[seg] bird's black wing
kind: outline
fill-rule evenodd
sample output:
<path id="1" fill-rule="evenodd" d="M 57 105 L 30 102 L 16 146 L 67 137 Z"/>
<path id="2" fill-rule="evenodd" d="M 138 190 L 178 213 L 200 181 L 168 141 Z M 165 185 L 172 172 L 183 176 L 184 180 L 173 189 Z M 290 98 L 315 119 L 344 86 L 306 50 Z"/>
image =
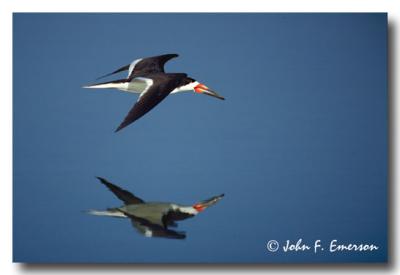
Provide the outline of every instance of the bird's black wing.
<path id="1" fill-rule="evenodd" d="M 145 202 L 141 199 L 137 197 L 128 191 L 125 190 L 111 183 L 105 179 L 100 177 L 97 177 L 100 181 L 103 184 L 121 200 L 127 205 L 130 204 L 138 204 L 143 203 Z"/>
<path id="2" fill-rule="evenodd" d="M 178 54 L 166 54 L 162 55 L 144 58 L 134 61 L 130 64 L 122 67 L 110 73 L 96 79 L 100 79 L 121 72 L 130 70 L 127 79 L 131 79 L 137 76 L 143 76 L 147 74 L 154 73 L 164 72 L 164 66 L 166 62 L 173 58 L 178 57 Z"/>
<path id="3" fill-rule="evenodd" d="M 103 78 L 110 76 L 114 74 L 118 74 L 117 73 L 129 70 L 130 64 L 129 64 L 127 65 L 126 65 L 112 72 L 102 76 L 98 77 L 97 80 Z"/>
<path id="4" fill-rule="evenodd" d="M 170 209 L 167 213 L 162 216 L 162 221 L 164 228 L 168 228 L 167 227 L 175 224 L 175 221 L 178 221 L 190 218 L 196 216 L 193 214 L 181 212 L 178 210 L 176 210 Z"/>
<path id="5" fill-rule="evenodd" d="M 153 84 L 145 91 L 141 94 L 138 100 L 129 112 L 123 121 L 116 130 L 115 132 L 117 132 L 135 121 L 141 117 L 152 109 L 173 91 L 181 82 L 187 75 L 182 73 L 172 74 L 157 73 L 159 74 L 148 75 L 146 78 L 152 79 Z"/>
<path id="6" fill-rule="evenodd" d="M 128 79 L 131 79 L 137 76 L 144 76 L 151 73 L 164 73 L 164 66 L 166 62 L 173 58 L 178 57 L 178 55 L 176 54 L 164 54 L 166 55 L 161 55 L 152 57 L 144 58 L 142 60 L 135 64 L 133 68 L 129 68 L 131 71 L 130 76 L 129 74 Z"/>

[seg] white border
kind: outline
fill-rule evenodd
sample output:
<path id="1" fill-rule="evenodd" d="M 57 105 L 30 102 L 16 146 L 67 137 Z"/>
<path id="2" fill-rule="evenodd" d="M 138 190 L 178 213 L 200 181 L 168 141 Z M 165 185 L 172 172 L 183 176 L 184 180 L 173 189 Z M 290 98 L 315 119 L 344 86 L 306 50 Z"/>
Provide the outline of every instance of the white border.
<path id="1" fill-rule="evenodd" d="M 189 12 L 333 12 L 389 12 L 389 23 L 394 27 L 394 40 L 392 44 L 399 46 L 399 28 L 398 23 L 400 11 L 400 1 L 396 0 L 362 0 L 310 0 L 306 1 L 294 0 L 276 0 L 272 1 L 260 0 L 233 1 L 225 0 L 163 0 L 114 0 L 110 1 L 100 0 L 55 0 L 51 1 L 17 0 L 2 0 L 0 4 L 0 23 L 1 39 L 0 64 L 1 68 L 0 79 L 0 113 L 0 119 L 2 132 L 0 136 L 0 174 L 2 179 L 0 197 L 1 220 L 0 231 L 0 269 L 3 274 L 14 274 L 43 273 L 52 274 L 56 273 L 71 274 L 86 274 L 155 273 L 178 273 L 205 273 L 209 274 L 224 273 L 274 273 L 287 274 L 296 271 L 303 273 L 321 273 L 325 269 L 332 274 L 341 274 L 345 271 L 361 274 L 370 273 L 386 273 L 395 274 L 399 272 L 398 263 L 399 259 L 398 254 L 399 243 L 395 233 L 399 225 L 399 219 L 395 219 L 398 209 L 399 188 L 397 188 L 399 163 L 394 161 L 392 191 L 393 206 L 391 218 L 393 234 L 391 245 L 394 247 L 390 265 L 386 268 L 381 266 L 341 267 L 310 266 L 306 267 L 292 266 L 285 267 L 269 266 L 252 266 L 235 268 L 219 267 L 195 268 L 188 266 L 174 269 L 162 267 L 152 269 L 128 266 L 122 267 L 79 267 L 59 269 L 55 268 L 46 269 L 42 268 L 36 269 L 17 264 L 12 264 L 12 195 L 12 173 L 11 169 L 12 157 L 12 122 L 11 118 L 12 108 L 12 12 Z M 397 143 L 397 130 L 399 126 L 399 112 L 394 110 L 392 119 L 395 122 L 392 137 L 396 139 L 394 143 Z M 392 94 L 398 93 L 396 75 L 392 72 Z M 399 59 L 397 52 L 394 56 L 392 69 L 396 70 Z M 393 95 L 392 100 L 394 101 L 392 107 L 399 106 L 400 97 Z M 394 153 L 393 160 L 397 159 L 399 152 L 398 146 L 391 146 Z"/>

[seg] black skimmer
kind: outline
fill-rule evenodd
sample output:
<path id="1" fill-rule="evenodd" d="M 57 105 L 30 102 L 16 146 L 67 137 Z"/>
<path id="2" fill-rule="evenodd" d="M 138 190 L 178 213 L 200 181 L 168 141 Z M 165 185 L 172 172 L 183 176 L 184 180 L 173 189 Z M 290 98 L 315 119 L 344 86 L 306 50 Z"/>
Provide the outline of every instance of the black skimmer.
<path id="1" fill-rule="evenodd" d="M 88 213 L 93 215 L 117 217 L 130 219 L 134 228 L 140 233 L 147 237 L 159 237 L 179 239 L 183 239 L 186 237 L 185 232 L 171 230 L 167 227 L 177 227 L 176 221 L 178 221 L 193 217 L 203 211 L 208 207 L 213 205 L 219 201 L 225 194 L 222 194 L 200 202 L 190 205 L 182 205 L 174 203 L 164 202 L 146 202 L 133 194 L 111 183 L 105 179 L 100 177 L 97 177 L 100 181 L 103 184 L 121 200 L 125 203 L 122 207 L 110 208 L 106 210 L 89 210 Z"/>
<path id="2" fill-rule="evenodd" d="M 204 94 L 224 100 L 224 98 L 213 91 L 203 84 L 188 76 L 184 73 L 164 73 L 164 67 L 165 63 L 172 58 L 177 57 L 177 54 L 168 54 L 153 57 L 138 59 L 134 61 L 129 65 L 124 66 L 109 74 L 102 76 L 101 78 L 115 74 L 124 71 L 129 70 L 127 78 L 84 86 L 83 88 L 98 88 L 102 89 L 113 88 L 127 92 L 137 93 L 140 94 L 137 101 L 123 121 L 116 130 L 116 132 L 124 128 L 138 119 L 148 112 L 170 94 L 188 91 Z"/>

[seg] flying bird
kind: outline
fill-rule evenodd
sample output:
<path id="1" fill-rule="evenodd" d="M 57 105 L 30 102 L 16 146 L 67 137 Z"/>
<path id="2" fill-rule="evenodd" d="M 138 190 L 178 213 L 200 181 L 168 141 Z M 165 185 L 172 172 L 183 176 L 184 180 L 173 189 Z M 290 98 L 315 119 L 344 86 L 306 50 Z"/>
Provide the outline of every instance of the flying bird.
<path id="1" fill-rule="evenodd" d="M 127 92 L 138 93 L 139 96 L 137 101 L 119 126 L 114 132 L 117 132 L 134 122 L 152 109 L 170 94 L 188 91 L 190 91 L 215 97 L 224 101 L 224 98 L 213 91 L 205 85 L 188 76 L 184 73 L 165 73 L 164 66 L 167 61 L 178 56 L 177 54 L 166 54 L 162 55 L 134 60 L 130 65 L 126 65 L 110 73 L 100 77 L 98 79 L 125 71 L 129 71 L 127 78 L 83 86 L 83 88 L 97 88 L 104 89 L 113 88 Z"/>
<path id="2" fill-rule="evenodd" d="M 97 177 L 116 197 L 123 201 L 124 205 L 120 207 L 111 208 L 104 210 L 89 210 L 88 213 L 93 215 L 126 218 L 130 219 L 133 227 L 140 233 L 147 237 L 158 237 L 178 239 L 184 239 L 186 236 L 185 232 L 172 230 L 168 227 L 176 227 L 178 221 L 193 217 L 219 201 L 225 195 L 222 194 L 203 201 L 198 202 L 192 205 L 183 205 L 167 202 L 146 202 L 133 194 L 115 185 L 103 178 Z"/>

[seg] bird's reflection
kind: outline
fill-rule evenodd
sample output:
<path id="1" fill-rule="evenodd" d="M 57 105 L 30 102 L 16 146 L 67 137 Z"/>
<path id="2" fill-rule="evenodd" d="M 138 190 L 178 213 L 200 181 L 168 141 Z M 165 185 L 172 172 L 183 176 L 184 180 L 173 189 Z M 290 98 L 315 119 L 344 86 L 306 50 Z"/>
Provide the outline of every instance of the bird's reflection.
<path id="1" fill-rule="evenodd" d="M 88 213 L 93 215 L 126 218 L 130 219 L 133 227 L 140 233 L 147 237 L 156 237 L 176 239 L 186 239 L 186 232 L 171 230 L 170 227 L 177 227 L 176 221 L 182 220 L 193 217 L 204 210 L 208 207 L 213 205 L 221 199 L 224 195 L 215 196 L 209 199 L 190 205 L 182 205 L 174 203 L 164 202 L 146 202 L 133 194 L 111 183 L 105 179 L 98 177 L 101 183 L 103 184 L 121 200 L 124 202 L 124 206 L 102 210 L 89 210 Z"/>

